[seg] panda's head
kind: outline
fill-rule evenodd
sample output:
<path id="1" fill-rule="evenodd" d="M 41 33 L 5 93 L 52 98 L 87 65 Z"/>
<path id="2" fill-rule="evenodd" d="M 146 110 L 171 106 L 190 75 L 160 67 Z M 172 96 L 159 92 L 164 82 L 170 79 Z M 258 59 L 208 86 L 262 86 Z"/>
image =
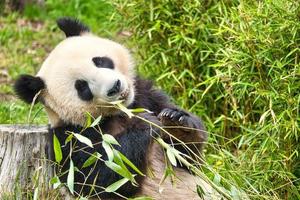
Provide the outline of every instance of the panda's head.
<path id="1" fill-rule="evenodd" d="M 126 48 L 119 44 L 110 40 L 98 37 L 90 33 L 88 28 L 76 20 L 68 18 L 63 18 L 58 20 L 58 26 L 65 33 L 67 38 L 57 45 L 44 62 L 36 76 L 26 75 L 21 75 L 15 84 L 15 90 L 18 96 L 26 102 L 32 103 L 37 93 L 39 93 L 37 100 L 44 104 L 52 126 L 57 126 L 60 122 L 82 125 L 85 121 L 85 117 L 87 112 L 96 117 L 100 115 L 113 115 L 118 111 L 112 107 L 110 103 L 115 101 L 122 100 L 123 104 L 127 106 L 133 102 L 134 96 L 134 84 L 133 61 L 129 52 Z"/>

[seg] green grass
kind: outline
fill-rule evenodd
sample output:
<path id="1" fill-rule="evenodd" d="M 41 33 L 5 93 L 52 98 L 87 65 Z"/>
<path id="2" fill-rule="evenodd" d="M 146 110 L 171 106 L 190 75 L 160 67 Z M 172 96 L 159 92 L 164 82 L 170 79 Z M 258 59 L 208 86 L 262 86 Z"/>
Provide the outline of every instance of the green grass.
<path id="1" fill-rule="evenodd" d="M 115 34 L 119 27 L 116 21 L 119 15 L 113 15 L 114 8 L 109 4 L 104 1 L 85 1 L 76 0 L 72 1 L 47 1 L 44 7 L 39 7 L 35 5 L 28 5 L 22 13 L 12 12 L 8 12 L 0 14 L 0 94 L 0 102 L 1 96 L 13 95 L 12 85 L 14 80 L 21 74 L 36 74 L 43 61 L 47 55 L 64 37 L 63 33 L 59 31 L 55 23 L 58 18 L 64 16 L 76 17 L 83 21 L 90 26 L 93 32 L 105 37 L 111 37 Z M 0 105 L 0 123 L 28 123 L 27 115 L 31 106 L 15 100 L 2 102 Z M 30 119 L 30 122 L 41 124 L 47 123 L 46 113 L 42 111 L 35 115 L 33 114 L 34 119 Z M 41 108 L 34 108 L 34 113 Z"/>
<path id="2" fill-rule="evenodd" d="M 203 170 L 210 179 L 233 194 L 236 188 L 242 189 L 253 199 L 300 199 L 299 121 L 300 89 L 300 2 L 291 0 L 287 1 L 279 0 L 258 1 L 216 0 L 205 1 L 197 0 L 188 1 L 178 0 L 152 0 L 146 3 L 140 0 L 125 1 L 113 0 L 115 8 L 102 1 L 85 1 L 81 0 L 61 1 L 48 0 L 43 8 L 28 6 L 22 14 L 11 12 L 0 15 L 0 69 L 8 72 L 5 83 L 0 82 L 0 93 L 12 94 L 11 83 L 21 73 L 35 74 L 48 52 L 65 36 L 55 27 L 55 20 L 62 15 L 76 16 L 90 26 L 93 31 L 99 35 L 121 40 L 116 33 L 125 30 L 132 32 L 132 36 L 124 41 L 132 50 L 137 60 L 139 72 L 145 76 L 154 79 L 157 85 L 170 94 L 178 105 L 201 116 L 210 134 L 205 153 L 206 165 Z M 12 100 L 0 103 L 0 123 L 27 123 L 29 106 L 18 101 Z M 36 123 L 47 123 L 45 112 L 40 112 L 35 116 L 40 107 L 33 110 L 30 120 Z"/>
<path id="3" fill-rule="evenodd" d="M 299 148 L 299 140 L 300 68 L 299 63 L 300 45 L 300 5 L 298 1 L 283 1 L 279 0 L 269 1 L 201 1 L 153 0 L 146 4 L 140 0 L 135 0 L 127 4 L 122 1 L 116 2 L 120 12 L 125 18 L 124 23 L 128 24 L 133 33 L 132 43 L 141 47 L 135 51 L 140 64 L 138 68 L 140 72 L 155 79 L 158 85 L 170 93 L 178 104 L 184 108 L 196 113 L 203 118 L 210 134 L 205 154 L 206 160 L 212 168 L 206 170 L 208 175 L 229 190 L 234 186 L 242 189 L 254 199 L 300 199 Z"/>

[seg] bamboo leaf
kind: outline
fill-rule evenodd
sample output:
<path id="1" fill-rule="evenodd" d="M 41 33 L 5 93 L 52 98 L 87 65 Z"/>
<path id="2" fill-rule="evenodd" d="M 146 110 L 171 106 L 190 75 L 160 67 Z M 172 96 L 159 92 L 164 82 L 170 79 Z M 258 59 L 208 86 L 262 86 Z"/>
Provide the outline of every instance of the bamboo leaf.
<path id="1" fill-rule="evenodd" d="M 91 114 L 87 112 L 84 114 L 86 115 L 86 119 L 84 127 L 87 128 L 91 126 L 92 118 Z"/>
<path id="2" fill-rule="evenodd" d="M 205 195 L 205 193 L 203 189 L 200 185 L 197 185 L 197 193 L 201 199 L 204 199 Z"/>
<path id="3" fill-rule="evenodd" d="M 100 153 L 96 152 L 92 154 L 84 163 L 82 167 L 83 168 L 89 167 L 89 166 L 93 164 L 99 159 L 100 159 L 101 155 Z"/>
<path id="4" fill-rule="evenodd" d="M 50 183 L 51 184 L 52 184 L 54 189 L 58 188 L 61 184 L 60 180 L 58 176 L 55 176 L 51 178 Z"/>
<path id="5" fill-rule="evenodd" d="M 108 143 L 104 141 L 103 140 L 102 145 L 107 155 L 109 161 L 112 161 L 114 157 L 114 154 L 112 149 Z"/>
<path id="6" fill-rule="evenodd" d="M 146 176 L 128 159 L 127 158 L 127 157 L 120 152 L 118 151 L 119 154 L 122 160 L 130 167 L 139 174 L 143 176 Z M 117 151 L 116 149 L 115 151 Z"/>
<path id="7" fill-rule="evenodd" d="M 171 148 L 168 148 L 166 152 L 167 152 L 167 156 L 169 160 L 173 166 L 177 166 L 177 163 L 176 158 Z"/>
<path id="8" fill-rule="evenodd" d="M 115 104 L 119 107 L 118 108 L 126 114 L 127 114 L 129 118 L 131 118 L 135 115 L 133 114 L 132 113 L 132 112 L 122 104 L 120 103 Z"/>
<path id="9" fill-rule="evenodd" d="M 134 109 L 128 109 L 133 113 L 140 113 L 144 112 L 153 113 L 153 112 L 147 109 L 143 108 L 136 108 Z"/>
<path id="10" fill-rule="evenodd" d="M 38 200 L 39 189 L 37 186 L 34 190 L 34 193 L 33 200 Z"/>
<path id="11" fill-rule="evenodd" d="M 109 161 L 105 161 L 105 165 L 111 169 L 115 172 L 122 176 L 123 177 L 129 179 L 131 181 L 135 182 L 133 177 L 131 173 L 127 170 L 123 168 L 119 165 L 116 164 L 116 163 Z"/>
<path id="12" fill-rule="evenodd" d="M 221 183 L 221 176 L 217 173 L 215 173 L 213 181 L 216 185 L 220 185 Z"/>
<path id="13" fill-rule="evenodd" d="M 98 125 L 102 118 L 101 114 L 100 116 L 96 118 L 90 126 L 90 127 L 94 127 L 94 126 Z"/>
<path id="14" fill-rule="evenodd" d="M 118 145 L 120 146 L 120 145 L 116 139 L 111 135 L 107 134 L 104 134 L 102 137 L 103 141 L 108 142 L 106 143 Z"/>
<path id="15" fill-rule="evenodd" d="M 73 136 L 73 133 L 71 134 L 67 137 L 65 141 L 65 145 L 72 140 Z"/>
<path id="16" fill-rule="evenodd" d="M 121 180 L 117 181 L 114 183 L 108 186 L 105 190 L 107 192 L 114 192 L 119 189 L 119 188 L 125 184 L 130 180 L 126 178 L 122 178 Z"/>
<path id="17" fill-rule="evenodd" d="M 93 145 L 90 139 L 80 134 L 74 133 L 73 133 L 76 138 L 81 142 L 87 145 L 92 148 L 93 148 Z"/>
<path id="18" fill-rule="evenodd" d="M 67 179 L 67 186 L 69 190 L 73 195 L 74 193 L 74 165 L 72 160 L 70 160 L 70 165 L 68 174 Z"/>
<path id="19" fill-rule="evenodd" d="M 55 157 L 55 161 L 58 163 L 60 163 L 62 159 L 62 152 L 60 143 L 58 139 L 54 133 L 53 137 L 54 151 Z"/>

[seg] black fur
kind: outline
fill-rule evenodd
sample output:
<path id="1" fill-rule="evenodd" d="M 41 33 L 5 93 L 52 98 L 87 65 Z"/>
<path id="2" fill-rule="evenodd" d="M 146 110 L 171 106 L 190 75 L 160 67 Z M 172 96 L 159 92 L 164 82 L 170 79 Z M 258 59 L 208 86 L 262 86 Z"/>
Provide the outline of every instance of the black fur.
<path id="1" fill-rule="evenodd" d="M 138 77 L 136 77 L 135 80 L 135 99 L 133 103 L 128 107 L 131 108 L 145 108 L 152 111 L 156 116 L 165 108 L 174 107 L 171 103 L 167 95 L 163 92 L 154 88 L 153 87 L 153 82 L 149 80 L 145 80 Z"/>
<path id="2" fill-rule="evenodd" d="M 115 95 L 119 93 L 120 92 L 121 84 L 120 80 L 117 80 L 114 84 L 112 88 L 109 90 L 108 89 L 107 96 L 109 96 L 110 97 Z"/>
<path id="3" fill-rule="evenodd" d="M 107 156 L 101 144 L 102 140 L 99 131 L 94 128 L 83 129 L 82 127 L 71 125 L 65 125 L 49 131 L 57 136 L 61 144 L 65 144 L 65 140 L 71 132 L 79 133 L 90 139 L 95 145 L 91 148 L 80 142 L 72 140 L 73 148 L 71 157 L 74 164 L 82 173 L 75 172 L 75 178 L 74 182 L 81 183 L 85 182 L 85 186 L 79 184 L 75 184 L 75 191 L 84 195 L 99 193 L 100 198 L 116 198 L 115 194 L 110 193 L 106 193 L 100 188 L 95 187 L 96 191 L 90 193 L 91 187 L 86 184 L 93 184 L 105 187 L 121 179 L 122 177 L 107 167 L 103 162 L 99 161 L 94 167 L 81 168 L 83 164 L 90 156 L 88 153 L 92 154 L 96 151 L 103 155 L 102 159 L 106 160 Z M 146 173 L 146 167 L 147 151 L 153 140 L 152 136 L 157 136 L 157 133 L 160 134 L 158 129 L 136 118 L 129 119 L 126 115 L 120 114 L 102 119 L 99 125 L 103 133 L 111 134 L 115 126 L 123 127 L 124 130 L 119 133 L 115 137 L 121 145 L 114 147 L 121 152 L 143 172 Z M 168 114 L 163 117 L 174 124 L 179 123 L 180 116 L 185 118 L 180 125 L 189 125 L 193 128 L 200 128 L 204 129 L 199 120 L 185 111 L 180 110 L 171 104 L 167 96 L 162 92 L 157 90 L 152 87 L 152 82 L 147 80 L 143 80 L 137 77 L 135 80 L 135 99 L 132 105 L 128 106 L 131 108 L 143 107 L 154 112 L 153 114 L 143 114 L 143 117 L 161 126 L 159 119 L 162 118 L 163 113 Z M 69 159 L 71 142 L 62 147 L 63 157 L 64 162 L 61 173 L 62 174 L 61 181 L 66 182 L 70 161 Z M 129 182 L 117 190 L 118 193 L 128 197 L 134 196 L 140 189 L 134 186 Z M 175 145 L 175 148 L 187 154 L 185 149 L 180 145 Z M 142 184 L 143 177 L 139 175 L 135 177 L 139 184 Z M 90 176 L 85 180 L 84 176 L 86 178 L 92 169 Z M 170 140 L 166 139 L 165 141 L 172 143 Z M 204 134 L 206 133 L 200 132 L 196 134 Z M 85 149 L 81 152 L 79 149 Z M 186 136 L 189 137 L 189 132 Z"/>
<path id="4" fill-rule="evenodd" d="M 94 195 L 95 191 L 91 192 L 91 187 L 86 185 L 89 184 L 106 187 L 124 177 L 122 177 L 107 167 L 102 161 L 98 161 L 95 167 L 89 177 L 88 175 L 92 167 L 82 168 L 83 163 L 91 156 L 87 152 L 92 154 L 96 151 L 102 155 L 102 159 L 107 160 L 106 154 L 101 144 L 102 141 L 101 136 L 98 130 L 93 128 L 88 128 L 82 131 L 82 127 L 71 125 L 67 125 L 54 129 L 50 129 L 51 135 L 55 134 L 59 140 L 61 144 L 65 144 L 65 141 L 70 132 L 79 133 L 90 139 L 95 144 L 93 149 L 84 144 L 73 139 L 72 143 L 62 146 L 63 158 L 64 162 L 61 173 L 64 174 L 60 178 L 62 182 L 67 182 L 67 173 L 69 166 L 70 145 L 73 144 L 71 157 L 75 167 L 77 167 L 82 173 L 75 172 L 75 178 L 74 182 L 81 183 L 85 183 L 85 186 L 76 183 L 74 188 L 77 193 L 81 193 L 81 195 Z M 159 130 L 150 128 L 150 125 L 136 118 L 131 119 L 124 117 L 119 117 L 117 116 L 113 118 L 119 118 L 120 123 L 126 124 L 126 129 L 115 137 L 121 146 L 115 146 L 115 148 L 121 152 L 142 171 L 145 173 L 146 169 L 145 163 L 148 148 L 152 141 L 151 134 L 152 130 L 159 132 Z M 129 197 L 134 195 L 140 188 L 133 186 L 129 181 L 124 185 L 118 189 L 118 193 Z M 105 133 L 109 133 L 111 119 L 107 118 L 99 124 L 101 129 Z M 98 187 L 94 188 L 101 198 L 116 198 L 115 194 L 102 192 L 104 190 Z M 139 175 L 135 177 L 136 181 L 140 184 L 142 180 L 142 176 Z M 149 113 L 147 118 L 152 121 L 154 118 Z M 135 172 L 128 167 L 128 168 L 133 174 Z M 86 181 L 84 177 L 88 177 Z M 70 131 L 67 134 L 66 131 Z"/>
<path id="5" fill-rule="evenodd" d="M 89 28 L 85 25 L 80 22 L 79 20 L 70 18 L 69 17 L 65 17 L 57 20 L 57 24 L 60 29 L 65 33 L 66 37 L 78 36 L 82 33 L 87 32 L 89 32 Z"/>
<path id="6" fill-rule="evenodd" d="M 93 57 L 92 60 L 96 66 L 96 67 L 103 68 L 114 69 L 114 64 L 112 60 L 110 58 L 106 57 Z"/>
<path id="7" fill-rule="evenodd" d="M 159 115 L 157 116 L 164 126 L 166 130 L 173 134 L 175 137 L 180 139 L 185 142 L 191 144 L 187 144 L 189 150 L 175 140 L 169 137 L 164 138 L 166 142 L 170 144 L 174 144 L 174 148 L 187 155 L 189 155 L 194 159 L 201 163 L 202 163 L 202 160 L 198 160 L 195 155 L 191 154 L 190 149 L 199 156 L 201 157 L 200 153 L 207 138 L 206 137 L 205 128 L 201 121 L 199 118 L 183 110 L 176 108 L 166 108 L 161 111 Z M 169 128 L 174 126 L 178 128 Z M 193 162 L 193 159 L 188 161 Z M 193 163 L 196 164 L 198 163 Z"/>
<path id="8" fill-rule="evenodd" d="M 197 122 L 200 120 L 196 119 L 192 119 L 194 118 L 188 113 L 182 110 L 180 110 L 176 108 L 164 108 L 158 116 L 158 117 L 160 120 L 169 121 L 165 123 L 173 124 L 175 123 L 176 125 L 185 127 L 196 128 L 196 129 L 200 128 L 200 123 Z"/>
<path id="9" fill-rule="evenodd" d="M 40 77 L 36 77 L 29 75 L 21 75 L 16 81 L 14 85 L 14 90 L 18 97 L 27 103 L 32 103 L 33 99 L 37 93 L 41 90 L 45 88 L 45 86 L 44 82 Z"/>
<path id="10" fill-rule="evenodd" d="M 74 179 L 74 189 L 76 193 L 84 196 L 97 194 L 102 198 L 116 198 L 117 196 L 111 193 L 107 193 L 100 187 L 106 187 L 122 178 L 121 176 L 107 167 L 104 162 L 99 160 L 92 166 L 85 168 L 82 167 L 85 161 L 95 152 L 99 152 L 102 156 L 103 161 L 108 159 L 104 149 L 101 144 L 102 138 L 97 127 L 101 129 L 102 133 L 114 135 L 120 146 L 114 147 L 121 152 L 139 169 L 144 173 L 146 173 L 149 149 L 153 141 L 153 136 L 160 135 L 166 141 L 171 143 L 173 142 L 159 132 L 159 129 L 139 119 L 134 117 L 130 119 L 124 114 L 119 114 L 102 119 L 96 128 L 85 128 L 72 124 L 64 124 L 54 128 L 50 128 L 52 146 L 53 148 L 53 135 L 56 135 L 61 145 L 63 157 L 60 169 L 60 179 L 63 183 L 67 183 L 67 177 L 71 158 L 76 168 Z M 135 97 L 134 101 L 128 108 L 145 108 L 153 112 L 153 114 L 145 113 L 140 116 L 159 125 L 179 125 L 200 129 L 200 131 L 190 130 L 188 129 L 183 131 L 176 129 L 172 134 L 178 134 L 183 142 L 200 142 L 200 146 L 194 147 L 193 151 L 201 150 L 202 143 L 206 138 L 206 134 L 202 131 L 204 128 L 198 118 L 185 111 L 176 108 L 169 100 L 168 96 L 158 90 L 154 89 L 151 81 L 141 79 L 137 77 L 135 79 Z M 45 88 L 45 84 L 41 78 L 28 75 L 22 75 L 16 82 L 14 87 L 18 96 L 26 102 L 31 103 L 34 97 L 41 89 Z M 85 32 L 89 32 L 89 28 L 75 19 L 67 18 L 62 18 L 57 20 L 58 27 L 67 35 L 65 37 L 78 36 Z M 76 80 L 75 85 L 79 98 L 85 101 L 93 100 L 93 96 L 86 80 Z M 117 190 L 118 193 L 127 197 L 133 197 L 140 189 L 128 182 Z M 73 137 L 69 143 L 65 143 L 67 138 L 72 132 L 80 134 L 90 139 L 94 145 L 93 149 L 77 140 Z M 92 59 L 97 67 L 114 68 L 114 63 L 106 57 L 96 57 Z M 138 183 L 142 185 L 143 177 L 138 174 L 135 178 Z M 180 145 L 174 147 L 186 153 L 185 149 Z M 135 173 L 129 166 L 128 168 L 131 172 Z M 90 186 L 95 184 L 95 188 Z"/>
<path id="11" fill-rule="evenodd" d="M 187 150 L 184 146 L 173 139 L 173 140 L 167 135 L 161 135 L 167 143 L 172 144 L 175 142 L 174 148 L 187 155 L 191 154 L 190 150 L 191 150 L 199 156 L 207 138 L 204 126 L 199 118 L 181 109 L 178 109 L 175 105 L 171 103 L 169 97 L 163 92 L 154 88 L 152 81 L 148 80 L 141 79 L 137 76 L 135 79 L 135 87 L 136 91 L 135 96 L 135 100 L 133 104 L 128 107 L 131 108 L 136 108 L 140 107 L 145 108 L 153 112 L 158 118 L 162 123 L 165 129 L 184 142 L 191 143 L 187 146 L 191 149 Z M 180 126 L 181 128 L 170 129 L 166 128 L 169 126 L 173 127 L 176 126 Z M 191 155 L 193 159 L 200 161 L 194 157 L 196 156 Z M 167 114 L 166 116 L 162 117 L 163 112 Z M 185 130 L 184 127 L 188 127 Z M 179 132 L 181 134 L 175 134 Z M 178 120 L 182 117 L 180 121 Z"/>
<path id="12" fill-rule="evenodd" d="M 91 91 L 87 82 L 88 81 L 80 80 L 76 80 L 75 83 L 75 88 L 77 91 L 77 93 L 80 99 L 84 101 L 91 101 L 93 99 L 93 95 Z"/>

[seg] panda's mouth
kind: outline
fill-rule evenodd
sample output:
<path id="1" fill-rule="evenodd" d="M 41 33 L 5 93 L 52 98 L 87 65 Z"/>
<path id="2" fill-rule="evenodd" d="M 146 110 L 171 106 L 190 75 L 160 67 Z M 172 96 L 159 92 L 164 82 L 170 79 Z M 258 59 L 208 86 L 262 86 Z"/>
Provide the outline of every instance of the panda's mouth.
<path id="1" fill-rule="evenodd" d="M 120 93 L 119 100 L 127 100 L 127 96 L 128 97 L 130 92 L 129 89 L 124 90 L 126 91 Z"/>
<path id="2" fill-rule="evenodd" d="M 130 94 L 130 88 L 126 88 L 128 89 L 122 89 L 124 90 L 117 95 L 113 97 L 108 98 L 98 97 L 95 95 L 94 94 L 95 98 L 94 98 L 98 103 L 102 103 L 106 104 L 106 103 L 110 104 L 110 103 L 118 101 L 127 102 L 129 98 Z"/>

